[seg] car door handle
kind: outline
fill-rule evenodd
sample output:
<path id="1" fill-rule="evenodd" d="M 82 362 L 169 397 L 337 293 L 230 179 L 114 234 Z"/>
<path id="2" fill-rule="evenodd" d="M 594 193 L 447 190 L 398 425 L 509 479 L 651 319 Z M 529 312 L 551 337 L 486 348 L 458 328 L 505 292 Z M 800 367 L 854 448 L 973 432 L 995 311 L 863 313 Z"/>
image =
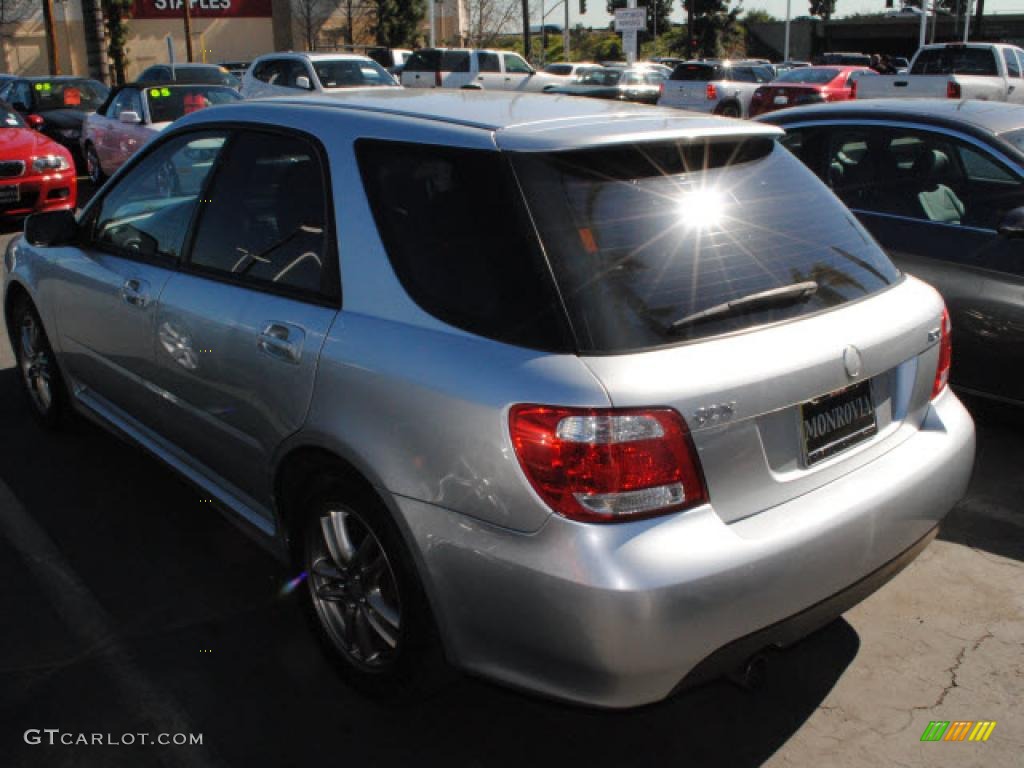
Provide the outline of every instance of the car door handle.
<path id="1" fill-rule="evenodd" d="M 259 335 L 257 341 L 257 347 L 264 353 L 273 358 L 294 364 L 298 364 L 301 359 L 301 355 L 305 334 L 303 330 L 285 323 L 275 322 L 270 322 Z"/>
<path id="2" fill-rule="evenodd" d="M 146 281 L 134 278 L 128 278 L 123 284 L 120 292 L 123 301 L 128 304 L 140 308 L 145 308 L 149 303 L 149 285 Z"/>

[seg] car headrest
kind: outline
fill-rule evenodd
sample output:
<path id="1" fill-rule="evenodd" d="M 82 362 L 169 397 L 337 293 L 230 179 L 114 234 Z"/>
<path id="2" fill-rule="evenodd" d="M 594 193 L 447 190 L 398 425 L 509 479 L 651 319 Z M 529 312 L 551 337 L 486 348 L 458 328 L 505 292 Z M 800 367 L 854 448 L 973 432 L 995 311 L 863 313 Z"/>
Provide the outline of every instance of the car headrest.
<path id="1" fill-rule="evenodd" d="M 918 155 L 913 164 L 913 173 L 921 177 L 936 179 L 944 177 L 948 173 L 950 166 L 950 161 L 947 155 L 940 150 L 926 149 Z"/>

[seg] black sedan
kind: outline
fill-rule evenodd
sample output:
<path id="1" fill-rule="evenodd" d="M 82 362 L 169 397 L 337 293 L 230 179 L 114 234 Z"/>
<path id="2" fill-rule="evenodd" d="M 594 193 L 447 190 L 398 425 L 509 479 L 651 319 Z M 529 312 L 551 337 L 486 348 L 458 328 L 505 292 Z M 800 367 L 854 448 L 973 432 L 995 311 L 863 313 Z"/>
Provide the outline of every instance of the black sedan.
<path id="1" fill-rule="evenodd" d="M 107 99 L 109 88 L 96 80 L 67 76 L 50 77 L 23 77 L 10 79 L 0 85 L 0 100 L 7 102 L 24 117 L 28 124 L 69 149 L 79 166 L 83 167 L 80 145 L 82 127 L 86 114 L 93 112 Z"/>
<path id="2" fill-rule="evenodd" d="M 1024 406 L 1024 381 L 1018 372 L 1024 370 L 1024 106 L 973 100 L 884 99 L 792 108 L 756 118 L 786 128 L 784 144 L 826 182 L 903 270 L 932 284 L 944 297 L 954 326 L 952 380 L 962 391 Z M 898 316 L 885 320 L 898 324 Z"/>
<path id="3" fill-rule="evenodd" d="M 663 72 L 649 68 L 602 68 L 587 71 L 578 79 L 567 85 L 547 87 L 543 90 L 548 93 L 627 101 L 650 104 L 655 104 L 658 99 L 662 82 L 666 79 Z"/>

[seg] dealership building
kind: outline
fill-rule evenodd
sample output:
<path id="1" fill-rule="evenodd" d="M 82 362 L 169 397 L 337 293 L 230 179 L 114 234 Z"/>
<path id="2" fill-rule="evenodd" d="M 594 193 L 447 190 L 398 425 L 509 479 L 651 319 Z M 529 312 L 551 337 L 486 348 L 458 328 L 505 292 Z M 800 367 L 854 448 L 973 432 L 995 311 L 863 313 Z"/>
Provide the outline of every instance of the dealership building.
<path id="1" fill-rule="evenodd" d="M 305 49 L 304 38 L 290 0 L 190 0 L 190 11 L 194 61 L 216 62 L 246 60 L 273 50 Z M 61 74 L 87 75 L 110 82 L 106 35 L 100 0 L 52 0 L 56 58 Z M 168 62 L 168 37 L 177 61 L 186 61 L 183 0 L 135 0 L 128 26 L 128 76 L 130 80 L 151 64 Z M 49 75 L 47 39 L 41 2 L 31 0 L 7 1 L 16 11 L 6 14 L 11 23 L 4 24 L 0 41 L 0 71 L 18 74 Z M 435 3 L 435 33 L 438 44 L 458 44 L 466 21 L 465 3 L 458 0 L 442 0 Z M 337 41 L 344 19 L 339 9 L 323 26 L 319 42 Z M 366 34 L 356 42 L 373 42 Z M 426 21 L 422 36 L 427 39 Z"/>

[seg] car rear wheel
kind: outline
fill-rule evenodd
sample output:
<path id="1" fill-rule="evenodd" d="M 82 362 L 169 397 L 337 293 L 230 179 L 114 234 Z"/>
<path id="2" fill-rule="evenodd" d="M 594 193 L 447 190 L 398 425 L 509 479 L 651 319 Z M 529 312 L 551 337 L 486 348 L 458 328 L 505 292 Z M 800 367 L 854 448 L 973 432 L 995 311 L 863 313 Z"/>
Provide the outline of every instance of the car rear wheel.
<path id="1" fill-rule="evenodd" d="M 734 103 L 729 103 L 719 108 L 718 114 L 724 117 L 735 118 L 739 118 L 741 115 L 740 109 L 738 105 Z"/>
<path id="2" fill-rule="evenodd" d="M 437 683 L 446 669 L 427 602 L 412 562 L 397 529 L 380 501 L 367 494 L 354 494 L 336 486 L 316 495 L 305 526 L 303 567 L 307 577 L 309 603 L 321 640 L 325 642 L 345 680 L 364 693 L 388 699 L 423 692 Z"/>
<path id="3" fill-rule="evenodd" d="M 91 143 L 86 146 L 85 155 L 88 176 L 95 186 L 102 184 L 106 177 L 102 169 L 98 155 L 93 145 Z"/>
<path id="4" fill-rule="evenodd" d="M 47 427 L 56 427 L 63 421 L 68 410 L 66 392 L 59 368 L 38 314 L 29 300 L 23 298 L 16 304 L 13 314 L 13 338 L 16 358 L 24 389 L 29 399 L 34 416 Z"/>

